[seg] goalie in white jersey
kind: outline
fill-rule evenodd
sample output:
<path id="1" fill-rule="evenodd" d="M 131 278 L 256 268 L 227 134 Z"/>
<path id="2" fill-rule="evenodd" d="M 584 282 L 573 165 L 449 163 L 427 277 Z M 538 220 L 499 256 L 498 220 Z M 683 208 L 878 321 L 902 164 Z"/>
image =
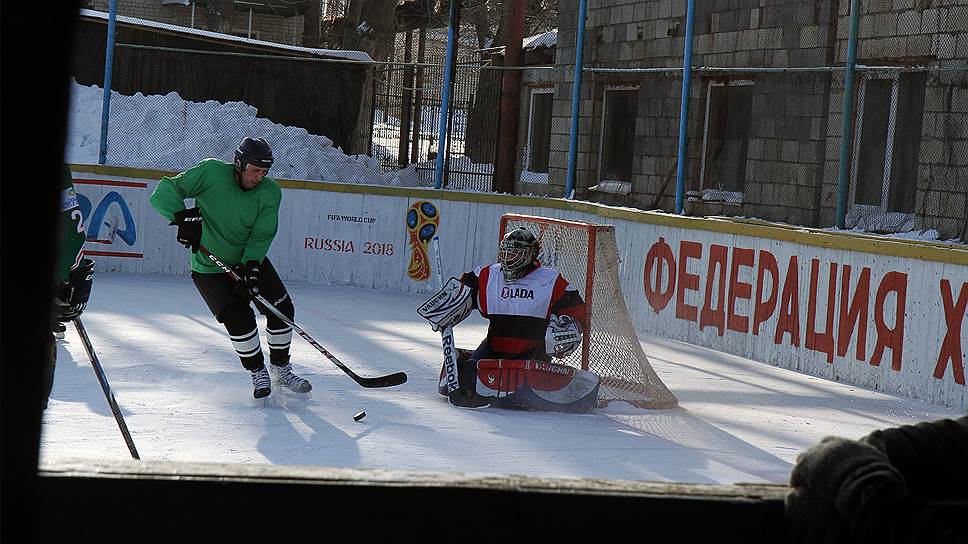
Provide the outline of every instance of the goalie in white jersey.
<path id="1" fill-rule="evenodd" d="M 430 321 L 434 331 L 457 325 L 475 308 L 489 323 L 487 335 L 475 351 L 459 350 L 457 365 L 459 390 L 449 393 L 443 369 L 438 392 L 449 397 L 452 404 L 468 407 L 478 407 L 490 404 L 504 407 L 579 412 L 588 411 L 597 404 L 599 377 L 593 373 L 551 362 L 553 357 L 567 357 L 580 347 L 586 322 L 586 306 L 578 291 L 555 269 L 542 266 L 538 259 L 540 248 L 535 236 L 525 228 L 518 228 L 508 233 L 500 242 L 498 262 L 464 273 L 459 280 L 451 278 L 442 290 L 418 309 L 418 313 Z"/>

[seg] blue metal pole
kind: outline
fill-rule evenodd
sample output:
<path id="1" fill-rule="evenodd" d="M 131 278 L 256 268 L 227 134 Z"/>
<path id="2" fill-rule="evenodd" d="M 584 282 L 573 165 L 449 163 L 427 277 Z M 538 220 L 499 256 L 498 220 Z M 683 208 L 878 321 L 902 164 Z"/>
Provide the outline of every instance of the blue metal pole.
<path id="1" fill-rule="evenodd" d="M 115 26 L 117 10 L 117 0 L 110 0 L 106 45 L 104 79 L 100 142 L 99 155 L 98 164 L 105 164 L 106 160 L 108 129 L 110 109 L 111 84 L 113 61 L 113 52 L 115 40 Z"/>
<path id="2" fill-rule="evenodd" d="M 579 0 L 579 8 L 577 29 L 576 52 L 574 78 L 572 94 L 571 125 L 565 193 L 564 198 L 569 199 L 573 198 L 575 182 L 577 161 L 578 129 L 581 85 L 583 65 L 583 49 L 585 30 L 587 6 L 587 0 Z"/>
<path id="3" fill-rule="evenodd" d="M 448 129 L 448 117 L 451 89 L 451 82 L 453 75 L 453 59 L 456 51 L 455 26 L 458 0 L 450 0 L 448 31 L 448 40 L 447 45 L 441 105 L 439 122 L 438 150 L 435 162 L 434 185 L 436 190 L 442 188 L 445 147 Z"/>
<path id="4" fill-rule="evenodd" d="M 695 4 L 695 0 L 688 0 L 687 9 L 686 25 L 684 42 L 683 79 L 682 84 L 680 114 L 676 185 L 675 210 L 677 214 L 682 215 L 684 208 L 685 182 L 684 178 L 686 157 L 688 107 L 692 68 L 693 39 Z"/>
<path id="5" fill-rule="evenodd" d="M 840 154 L 839 163 L 836 226 L 841 229 L 845 228 L 845 222 L 849 189 L 849 171 L 850 149 L 852 141 L 853 102 L 859 19 L 859 0 L 851 0 L 850 9 L 850 26 L 845 74 L 845 80 Z"/>

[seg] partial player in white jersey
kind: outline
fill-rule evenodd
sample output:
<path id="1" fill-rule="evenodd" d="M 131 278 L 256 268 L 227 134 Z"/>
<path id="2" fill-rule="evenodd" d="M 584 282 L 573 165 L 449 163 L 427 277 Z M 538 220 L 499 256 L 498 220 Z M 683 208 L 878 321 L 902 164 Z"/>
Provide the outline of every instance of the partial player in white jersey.
<path id="1" fill-rule="evenodd" d="M 592 373 L 552 362 L 552 357 L 563 358 L 580 348 L 587 321 L 586 306 L 578 291 L 555 269 L 542 266 L 538 259 L 540 248 L 534 234 L 523 227 L 508 233 L 500 242 L 498 262 L 480 267 L 448 281 L 444 288 L 418 309 L 418 313 L 430 321 L 434 331 L 457 325 L 475 308 L 489 323 L 487 335 L 475 351 L 459 350 L 457 365 L 459 390 L 448 391 L 443 369 L 438 392 L 449 397 L 452 404 L 468 407 L 478 407 L 490 404 L 504 407 L 583 412 L 592 409 L 597 401 L 599 378 Z"/>

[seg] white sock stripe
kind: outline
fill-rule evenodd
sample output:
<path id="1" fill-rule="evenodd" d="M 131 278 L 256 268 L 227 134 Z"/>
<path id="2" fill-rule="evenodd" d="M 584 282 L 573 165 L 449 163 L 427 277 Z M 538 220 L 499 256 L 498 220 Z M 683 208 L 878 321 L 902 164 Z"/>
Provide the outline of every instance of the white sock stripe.
<path id="1" fill-rule="evenodd" d="M 230 339 L 234 342 L 242 342 L 247 341 L 252 338 L 258 335 L 258 329 L 257 327 L 252 330 L 248 332 L 241 335 L 229 335 Z"/>
<path id="2" fill-rule="evenodd" d="M 281 349 L 289 347 L 291 343 L 292 335 L 291 328 L 284 331 L 275 331 L 267 329 L 267 342 L 270 348 Z"/>
<path id="3" fill-rule="evenodd" d="M 291 334 L 292 328 L 288 326 L 280 329 L 272 329 L 266 328 L 266 332 L 269 336 L 274 335 Z"/>
<path id="4" fill-rule="evenodd" d="M 257 346 L 256 348 L 250 351 L 246 352 L 241 351 L 237 350 L 236 351 L 239 356 L 243 358 L 253 357 L 261 352 L 261 348 Z"/>
<path id="5" fill-rule="evenodd" d="M 233 340 L 232 343 L 235 350 L 239 355 L 244 357 L 253 355 L 262 349 L 261 348 L 259 337 L 256 335 L 248 340 L 240 341 Z"/>

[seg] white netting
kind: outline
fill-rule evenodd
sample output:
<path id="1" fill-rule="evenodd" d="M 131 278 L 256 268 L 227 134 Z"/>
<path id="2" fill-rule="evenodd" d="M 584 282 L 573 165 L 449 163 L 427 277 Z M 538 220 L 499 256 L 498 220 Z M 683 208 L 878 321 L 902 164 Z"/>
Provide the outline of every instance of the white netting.
<path id="1" fill-rule="evenodd" d="M 502 217 L 501 236 L 517 227 L 527 228 L 537 237 L 541 245 L 539 259 L 543 265 L 559 270 L 565 278 L 577 288 L 590 308 L 589 326 L 581 349 L 570 356 L 557 361 L 596 372 L 602 379 L 598 405 L 603 406 L 613 400 L 622 400 L 643 408 L 669 408 L 677 405 L 677 398 L 665 385 L 654 371 L 636 336 L 622 293 L 618 273 L 619 258 L 614 227 L 515 214 L 507 214 Z"/>

